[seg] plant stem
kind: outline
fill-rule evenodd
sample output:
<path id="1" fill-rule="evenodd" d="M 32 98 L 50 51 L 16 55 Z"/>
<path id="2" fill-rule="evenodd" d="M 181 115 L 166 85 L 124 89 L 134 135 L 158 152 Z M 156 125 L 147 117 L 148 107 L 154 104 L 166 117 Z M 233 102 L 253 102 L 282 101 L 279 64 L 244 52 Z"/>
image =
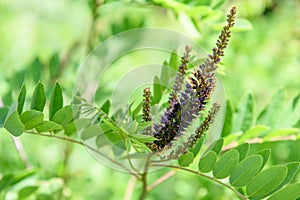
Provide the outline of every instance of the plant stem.
<path id="1" fill-rule="evenodd" d="M 31 168 L 30 163 L 28 161 L 27 156 L 22 143 L 19 138 L 12 136 L 13 141 L 17 151 L 20 157 L 24 164 L 26 169 L 27 169 Z"/>
<path id="2" fill-rule="evenodd" d="M 55 135 L 51 135 L 47 134 L 38 133 L 30 131 L 26 131 L 26 133 L 32 134 L 35 135 L 47 137 L 54 138 L 62 140 L 73 143 L 81 145 L 98 154 L 101 156 L 105 157 L 107 159 L 111 162 L 122 168 L 127 171 L 132 175 L 138 179 L 140 179 L 140 176 L 136 173 L 131 171 L 130 169 L 116 161 L 112 159 L 103 153 L 102 153 L 96 149 L 86 144 L 81 141 L 76 140 L 69 138 L 59 136 Z"/>
<path id="3" fill-rule="evenodd" d="M 157 186 L 169 178 L 174 175 L 177 171 L 173 170 L 166 173 L 166 174 L 162 176 L 158 179 L 146 189 L 149 191 L 153 190 L 156 186 Z"/>
<path id="4" fill-rule="evenodd" d="M 147 172 L 144 172 L 142 175 L 141 179 L 142 183 L 142 192 L 139 198 L 139 200 L 144 200 L 146 196 L 148 191 L 147 190 Z"/>
<path id="5" fill-rule="evenodd" d="M 172 165 L 156 164 L 151 164 L 154 166 L 162 166 L 171 168 L 176 169 L 178 169 L 190 172 L 198 175 L 209 179 L 222 185 L 231 190 L 243 200 L 248 200 L 248 198 L 244 196 L 244 195 L 240 193 L 235 189 L 229 185 L 228 185 L 225 183 L 221 182 L 221 181 L 207 175 L 201 173 L 197 171 L 190 169 L 179 166 Z"/>
<path id="6" fill-rule="evenodd" d="M 144 200 L 148 192 L 147 181 L 148 170 L 150 165 L 150 159 L 152 155 L 150 153 L 150 156 L 149 154 L 145 163 L 144 171 L 141 176 L 141 179 L 140 179 L 142 182 L 142 192 L 139 198 L 139 200 Z"/>
<path id="7" fill-rule="evenodd" d="M 128 180 L 128 184 L 125 192 L 124 200 L 131 200 L 132 198 L 133 191 L 135 187 L 137 180 L 135 177 L 131 177 L 129 181 Z"/>
<path id="8" fill-rule="evenodd" d="M 98 17 L 97 10 L 103 2 L 99 0 L 94 0 L 94 4 L 92 8 L 91 7 L 92 21 L 90 27 L 89 33 L 87 41 L 87 54 L 93 49 L 94 45 L 93 45 L 96 33 L 95 26 L 96 26 L 96 22 Z"/>

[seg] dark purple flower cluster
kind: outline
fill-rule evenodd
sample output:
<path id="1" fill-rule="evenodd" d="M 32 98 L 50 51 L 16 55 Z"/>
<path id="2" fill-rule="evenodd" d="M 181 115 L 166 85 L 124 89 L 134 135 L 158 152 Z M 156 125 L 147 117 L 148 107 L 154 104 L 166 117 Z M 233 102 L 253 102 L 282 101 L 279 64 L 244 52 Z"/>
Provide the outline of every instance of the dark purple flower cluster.
<path id="1" fill-rule="evenodd" d="M 172 91 L 169 98 L 169 105 L 161 119 L 159 124 L 154 124 L 154 132 L 152 135 L 158 139 L 147 145 L 153 152 L 159 152 L 171 146 L 173 141 L 184 134 L 189 126 L 193 123 L 193 121 L 203 115 L 203 112 L 206 108 L 216 85 L 216 77 L 215 73 L 221 58 L 224 54 L 224 50 L 228 44 L 229 38 L 231 37 L 230 28 L 233 27 L 237 8 L 233 7 L 227 17 L 227 25 L 223 27 L 221 34 L 220 34 L 216 43 L 216 47 L 212 51 L 212 55 L 208 55 L 208 57 L 203 64 L 202 64 L 188 77 L 188 81 L 185 85 L 185 89 L 183 91 L 183 86 L 191 49 L 190 47 L 186 47 L 185 52 L 182 58 Z M 218 104 L 214 103 L 211 108 L 208 114 L 200 126 L 196 129 L 195 133 L 190 135 L 180 148 L 175 151 L 172 151 L 172 157 L 186 152 L 188 148 L 194 146 L 198 139 L 202 137 L 212 123 L 220 107 Z M 147 110 L 144 114 L 145 121 L 148 117 L 145 115 L 151 111 Z M 143 112 L 145 106 L 143 104 Z"/>

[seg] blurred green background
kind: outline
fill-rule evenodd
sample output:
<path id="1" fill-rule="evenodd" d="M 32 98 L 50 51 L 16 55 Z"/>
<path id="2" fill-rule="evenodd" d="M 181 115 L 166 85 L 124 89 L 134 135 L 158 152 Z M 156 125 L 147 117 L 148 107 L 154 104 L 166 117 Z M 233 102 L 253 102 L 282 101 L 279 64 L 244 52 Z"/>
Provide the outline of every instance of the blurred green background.
<path id="1" fill-rule="evenodd" d="M 286 87 L 287 99 L 300 92 L 300 0 L 227 0 L 202 0 L 160 1 L 141 0 L 99 1 L 101 5 L 95 10 L 92 1 L 78 0 L 12 0 L 10 1 L 0 1 L 0 83 L 1 105 L 8 105 L 12 103 L 23 81 L 32 88 L 39 80 L 51 87 L 57 79 L 63 86 L 66 98 L 70 99 L 77 70 L 88 52 L 100 42 L 120 32 L 140 27 L 162 27 L 182 32 L 195 40 L 209 52 L 214 45 L 221 26 L 225 23 L 225 16 L 231 6 L 236 5 L 238 9 L 238 22 L 222 62 L 222 77 L 227 97 L 237 104 L 241 96 L 247 91 L 251 91 L 256 95 L 258 112 L 278 89 Z M 103 166 L 91 157 L 83 147 L 70 145 L 53 139 L 41 138 L 24 134 L 21 139 L 31 166 L 38 171 L 35 175 L 12 188 L 4 199 L 17 199 L 18 191 L 27 186 L 38 186 L 39 197 L 35 196 L 27 199 L 123 199 L 130 176 Z M 147 199 L 193 199 L 216 200 L 237 199 L 232 193 L 220 186 L 206 180 L 183 172 L 179 172 L 150 193 Z M 24 169 L 24 165 L 8 133 L 0 128 L 0 177 L 6 174 L 17 172 Z M 267 146 L 273 149 L 271 163 L 276 164 L 291 161 L 299 161 L 299 142 L 283 142 L 252 146 L 253 151 Z M 167 171 L 162 170 L 150 175 L 150 182 Z M 140 188 L 138 184 L 133 198 L 137 197 Z M 175 6 L 168 4 L 168 2 L 176 2 Z M 187 5 L 189 10 L 184 9 Z"/>

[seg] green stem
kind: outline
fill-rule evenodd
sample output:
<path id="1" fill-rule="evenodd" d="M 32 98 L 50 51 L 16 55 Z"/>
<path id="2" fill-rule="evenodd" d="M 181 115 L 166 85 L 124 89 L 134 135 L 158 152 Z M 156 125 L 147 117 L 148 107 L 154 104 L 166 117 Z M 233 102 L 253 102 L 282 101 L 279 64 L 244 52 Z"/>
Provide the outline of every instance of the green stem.
<path id="1" fill-rule="evenodd" d="M 207 175 L 203 174 L 200 172 L 190 169 L 179 166 L 170 165 L 158 164 L 152 164 L 152 166 L 162 166 L 175 169 L 179 169 L 181 170 L 190 172 L 206 178 L 218 183 L 218 184 L 222 185 L 231 190 L 238 196 L 243 200 L 248 200 L 248 198 L 244 196 L 244 195 L 240 193 L 235 189 L 232 186 L 228 185 L 213 177 L 211 177 Z"/>
<path id="2" fill-rule="evenodd" d="M 90 27 L 89 33 L 87 41 L 87 54 L 93 49 L 94 45 L 93 45 L 96 33 L 95 26 L 96 26 L 97 18 L 99 17 L 97 13 L 97 10 L 103 2 L 100 0 L 94 0 L 94 4 L 92 10 L 91 9 L 92 21 Z"/>
<path id="3" fill-rule="evenodd" d="M 141 179 L 140 179 L 142 182 L 142 191 L 140 195 L 139 200 L 144 200 L 148 192 L 147 181 L 148 170 L 150 165 L 150 159 L 152 155 L 150 154 L 147 158 L 146 162 L 145 163 L 144 171 L 141 176 Z"/>

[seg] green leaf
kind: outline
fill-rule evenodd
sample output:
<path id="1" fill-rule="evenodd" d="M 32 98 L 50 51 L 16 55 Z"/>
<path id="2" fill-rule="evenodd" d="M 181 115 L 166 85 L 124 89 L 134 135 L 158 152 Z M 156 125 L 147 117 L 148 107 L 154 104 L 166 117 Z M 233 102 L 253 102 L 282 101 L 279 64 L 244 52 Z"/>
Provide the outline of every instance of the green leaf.
<path id="1" fill-rule="evenodd" d="M 9 109 L 6 107 L 1 107 L 0 110 L 0 129 L 2 127 L 4 123 L 8 113 Z"/>
<path id="2" fill-rule="evenodd" d="M 232 129 L 233 117 L 233 107 L 231 101 L 227 100 L 226 105 L 226 112 L 224 124 L 222 131 L 221 136 L 224 137 L 230 134 Z"/>
<path id="3" fill-rule="evenodd" d="M 264 141 L 270 141 L 268 140 L 273 139 L 277 137 L 281 137 L 286 136 L 293 135 L 297 133 L 299 133 L 299 129 L 297 128 L 288 128 L 290 129 L 286 129 L 274 130 L 269 133 L 264 137 Z"/>
<path id="4" fill-rule="evenodd" d="M 63 98 L 62 89 L 60 85 L 56 82 L 55 86 L 50 99 L 49 110 L 49 120 L 52 120 L 52 118 L 58 110 L 60 110 L 63 106 Z"/>
<path id="5" fill-rule="evenodd" d="M 37 110 L 43 112 L 44 107 L 46 102 L 46 97 L 44 87 L 42 83 L 40 81 L 36 86 L 34 90 L 32 99 L 31 104 L 31 109 L 33 110 Z"/>
<path id="6" fill-rule="evenodd" d="M 39 132 L 48 132 L 57 131 L 62 129 L 62 126 L 52 121 L 44 121 L 39 125 L 34 128 Z"/>
<path id="7" fill-rule="evenodd" d="M 200 151 L 203 144 L 204 138 L 203 136 L 202 138 L 200 138 L 194 146 L 194 147 L 189 149 L 189 151 L 193 153 L 194 157 L 196 157 L 199 152 Z"/>
<path id="8" fill-rule="evenodd" d="M 204 154 L 208 153 L 210 151 L 214 151 L 218 156 L 221 151 L 223 146 L 224 139 L 220 139 L 211 144 L 205 152 Z"/>
<path id="9" fill-rule="evenodd" d="M 277 192 L 268 198 L 268 200 L 292 200 L 299 199 L 300 197 L 300 183 L 296 183 L 291 185 L 290 185 Z"/>
<path id="10" fill-rule="evenodd" d="M 36 186 L 28 186 L 23 188 L 19 191 L 18 195 L 18 199 L 20 199 L 18 200 L 25 199 L 30 196 L 38 190 L 38 187 Z"/>
<path id="11" fill-rule="evenodd" d="M 77 131 L 74 121 L 73 121 L 64 127 L 64 134 L 68 136 L 71 136 L 72 135 Z"/>
<path id="12" fill-rule="evenodd" d="M 29 130 L 34 128 L 42 123 L 43 121 L 44 116 L 42 112 L 34 110 L 28 110 L 30 111 L 26 111 L 20 115 L 20 118 L 25 127 L 25 130 Z"/>
<path id="13" fill-rule="evenodd" d="M 242 187 L 247 185 L 256 174 L 260 171 L 263 161 L 263 160 L 262 156 L 258 155 L 253 155 L 248 157 L 239 163 L 235 168 L 229 179 L 231 185 L 235 186 L 236 187 Z"/>
<path id="14" fill-rule="evenodd" d="M 18 111 L 14 111 L 8 116 L 4 124 L 4 127 L 8 132 L 17 137 L 18 136 L 19 136 L 24 132 L 25 128 L 25 127 L 22 122 L 18 113 Z"/>
<path id="15" fill-rule="evenodd" d="M 220 179 L 226 178 L 228 176 L 233 172 L 235 166 L 238 164 L 239 160 L 239 154 L 237 150 L 233 149 L 230 150 L 224 153 L 216 164 L 213 170 L 213 174 L 215 178 Z"/>
<path id="16" fill-rule="evenodd" d="M 111 131 L 108 132 L 104 134 L 103 133 L 98 135 L 96 139 L 96 144 L 98 148 L 100 148 L 106 145 L 113 145 L 120 150 L 126 150 L 126 147 L 123 141 L 120 136 Z"/>
<path id="17" fill-rule="evenodd" d="M 36 84 L 41 80 L 41 76 L 43 71 L 44 64 L 41 62 L 39 58 L 35 58 L 35 60 L 29 65 L 27 69 L 29 69 L 26 72 L 26 76 L 29 75 L 31 75 L 34 82 Z"/>
<path id="18" fill-rule="evenodd" d="M 60 65 L 60 62 L 58 53 L 54 53 L 50 59 L 49 63 L 50 75 L 50 76 L 53 80 L 53 78 L 57 78 L 58 76 L 59 69 Z"/>
<path id="19" fill-rule="evenodd" d="M 65 126 L 64 131 L 67 136 L 69 136 L 75 133 L 80 131 L 82 129 L 86 127 L 90 124 L 92 120 L 87 118 L 79 118 L 81 119 L 76 119 L 67 125 Z"/>
<path id="20" fill-rule="evenodd" d="M 152 142 L 155 140 L 156 140 L 158 139 L 154 137 L 149 135 L 135 134 L 130 134 L 129 133 L 128 138 L 133 139 L 135 140 L 143 143 Z"/>
<path id="21" fill-rule="evenodd" d="M 62 127 L 64 127 L 70 123 L 73 119 L 73 113 L 74 115 L 72 108 L 72 107 L 73 106 L 70 105 L 66 106 L 62 108 L 56 112 L 52 119 L 52 121 L 57 123 L 58 124 L 62 125 Z"/>
<path id="22" fill-rule="evenodd" d="M 141 103 L 143 102 L 139 103 L 137 107 L 132 111 L 133 117 L 136 118 L 141 110 L 143 104 Z"/>
<path id="23" fill-rule="evenodd" d="M 36 198 L 36 200 L 54 200 L 52 196 L 47 194 L 41 193 L 42 194 L 38 194 Z"/>
<path id="24" fill-rule="evenodd" d="M 254 118 L 254 98 L 253 94 L 248 93 L 242 98 L 240 103 L 234 115 L 234 120 L 233 125 L 232 132 L 245 131 L 249 129 L 253 124 Z"/>
<path id="25" fill-rule="evenodd" d="M 186 167 L 190 165 L 193 161 L 194 160 L 194 156 L 193 153 L 189 152 L 187 154 L 183 154 L 179 157 L 178 162 L 179 165 Z"/>
<path id="26" fill-rule="evenodd" d="M 222 5 L 223 7 L 223 5 L 225 2 L 225 0 L 212 0 L 210 4 L 211 7 L 215 9 L 219 9 Z"/>
<path id="27" fill-rule="evenodd" d="M 249 143 L 245 143 L 243 144 L 242 144 L 234 148 L 235 149 L 239 152 L 239 161 L 241 161 L 245 158 L 246 158 L 247 155 L 250 147 L 250 144 Z"/>
<path id="28" fill-rule="evenodd" d="M 12 102 L 13 103 L 12 91 L 10 90 L 2 96 L 2 101 L 4 105 L 8 107 L 11 106 Z"/>
<path id="29" fill-rule="evenodd" d="M 281 189 L 284 185 L 288 184 L 294 177 L 297 173 L 299 169 L 300 163 L 298 162 L 292 162 L 287 164 L 288 172 L 288 173 L 285 179 L 276 189 L 277 190 Z"/>
<path id="30" fill-rule="evenodd" d="M 110 111 L 111 104 L 109 100 L 107 100 L 101 107 L 101 109 L 104 113 L 109 114 L 109 109 Z"/>
<path id="31" fill-rule="evenodd" d="M 280 115 L 284 109 L 284 104 L 285 94 L 284 90 L 279 90 L 272 98 L 269 103 L 262 111 L 259 115 L 258 119 L 257 120 L 257 124 L 263 124 L 272 127 L 276 126 L 277 123 L 279 123 Z"/>
<path id="32" fill-rule="evenodd" d="M 254 198 L 259 198 L 267 194 L 276 188 L 283 182 L 287 175 L 287 167 L 283 166 L 274 166 L 264 171 L 260 172 L 257 176 L 253 178 L 247 186 L 246 188 L 246 192 L 249 197 Z"/>
<path id="33" fill-rule="evenodd" d="M 239 137 L 240 133 L 235 133 L 237 134 L 231 134 L 225 137 L 224 140 L 224 145 L 228 145 L 234 142 L 236 142 Z"/>
<path id="34" fill-rule="evenodd" d="M 261 155 L 263 159 L 263 162 L 261 168 L 262 169 L 265 165 L 270 157 L 271 153 L 271 150 L 269 149 L 264 149 L 255 153 L 257 155 Z"/>
<path id="35" fill-rule="evenodd" d="M 25 104 L 26 92 L 26 88 L 24 84 L 23 84 L 18 97 L 18 105 L 17 109 L 19 114 L 21 114 L 23 110 L 24 102 Z"/>
<path id="36" fill-rule="evenodd" d="M 35 174 L 37 172 L 34 170 L 26 170 L 22 171 L 16 172 L 12 174 L 8 174 L 3 176 L 0 181 L 0 192 L 8 187 L 12 186 L 31 176 Z"/>
<path id="37" fill-rule="evenodd" d="M 174 78 L 177 74 L 178 69 L 175 70 L 169 67 L 169 64 L 166 62 L 164 62 L 162 67 L 161 68 L 161 74 L 159 78 L 159 83 L 161 83 L 162 90 L 163 92 L 164 88 L 163 85 L 167 86 L 167 85 L 171 84 L 174 79 Z"/>
<path id="38" fill-rule="evenodd" d="M 266 130 L 270 130 L 268 129 L 270 128 L 264 125 L 257 125 L 253 127 L 248 130 L 242 135 L 238 141 L 239 144 L 243 143 L 248 140 L 258 136 L 262 133 L 266 131 Z"/>
<path id="39" fill-rule="evenodd" d="M 13 74 L 8 80 L 10 85 L 11 90 L 10 91 L 18 90 L 22 85 L 24 83 L 25 73 L 25 69 L 23 69 L 14 73 Z"/>
<path id="40" fill-rule="evenodd" d="M 103 134 L 103 132 L 101 128 L 100 128 L 98 124 L 96 124 L 91 126 L 90 126 L 84 129 L 81 134 L 81 139 L 83 140 L 87 140 L 91 138 L 95 137 L 101 134 Z"/>
<path id="41" fill-rule="evenodd" d="M 172 69 L 177 70 L 178 70 L 179 61 L 179 57 L 175 49 L 174 49 L 171 54 L 169 62 L 169 65 Z"/>
<path id="42" fill-rule="evenodd" d="M 288 173 L 286 177 L 282 183 L 276 188 L 269 193 L 263 196 L 263 198 L 264 198 L 274 193 L 279 190 L 284 186 L 291 181 L 297 172 L 299 168 L 299 162 L 291 162 L 293 163 L 289 163 L 287 164 L 288 172 Z"/>
<path id="43" fill-rule="evenodd" d="M 159 103 L 160 99 L 161 101 L 162 95 L 162 86 L 161 86 L 159 78 L 156 76 L 154 77 L 153 90 L 152 103 L 155 104 Z"/>
<path id="44" fill-rule="evenodd" d="M 216 152 L 212 151 L 209 151 L 207 154 L 200 158 L 202 159 L 199 160 L 198 167 L 199 171 L 204 172 L 202 173 L 207 173 L 211 171 L 211 169 L 212 171 L 215 165 L 217 160 L 217 156 Z"/>
<path id="45" fill-rule="evenodd" d="M 297 96 L 293 98 L 285 108 L 285 109 L 282 114 L 280 120 L 279 118 L 280 123 L 276 125 L 276 129 L 282 129 L 290 127 L 294 127 L 297 123 L 300 118 L 300 94 L 297 95 Z"/>

